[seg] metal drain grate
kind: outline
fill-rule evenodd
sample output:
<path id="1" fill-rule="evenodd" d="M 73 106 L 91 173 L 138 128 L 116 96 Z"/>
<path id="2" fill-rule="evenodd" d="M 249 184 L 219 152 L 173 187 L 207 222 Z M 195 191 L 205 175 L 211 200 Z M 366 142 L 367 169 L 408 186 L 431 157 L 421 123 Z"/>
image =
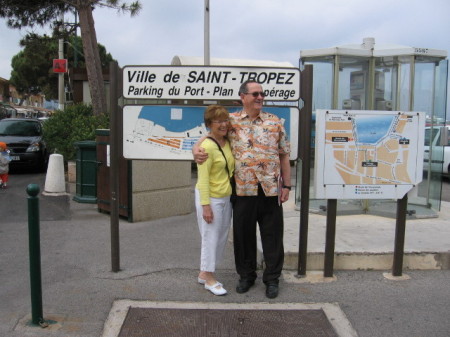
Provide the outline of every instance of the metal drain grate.
<path id="1" fill-rule="evenodd" d="M 287 337 L 291 336 L 314 337 L 339 337 L 329 322 L 323 310 L 244 310 L 178 309 L 138 308 L 130 307 L 121 329 L 119 337 L 202 337 L 210 336 L 223 337 L 236 337 L 240 336 L 251 337 L 275 337 L 280 336 Z"/>

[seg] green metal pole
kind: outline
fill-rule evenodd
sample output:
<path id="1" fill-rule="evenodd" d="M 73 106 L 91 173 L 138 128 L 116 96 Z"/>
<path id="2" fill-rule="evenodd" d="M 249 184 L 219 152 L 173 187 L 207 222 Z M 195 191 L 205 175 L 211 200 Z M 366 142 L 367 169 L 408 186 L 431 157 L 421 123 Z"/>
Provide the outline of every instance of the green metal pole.
<path id="1" fill-rule="evenodd" d="M 45 322 L 43 318 L 42 299 L 41 268 L 40 241 L 39 209 L 39 199 L 37 196 L 40 190 L 38 184 L 29 184 L 27 188 L 28 198 L 28 218 L 29 240 L 30 275 L 31 293 L 32 319 L 32 324 L 41 325 Z"/>

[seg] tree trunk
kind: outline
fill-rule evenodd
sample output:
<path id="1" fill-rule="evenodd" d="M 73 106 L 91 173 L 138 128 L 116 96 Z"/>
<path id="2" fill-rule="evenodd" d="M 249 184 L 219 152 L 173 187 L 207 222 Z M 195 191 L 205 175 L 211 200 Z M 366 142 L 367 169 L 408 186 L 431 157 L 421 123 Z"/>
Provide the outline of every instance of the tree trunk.
<path id="1" fill-rule="evenodd" d="M 82 5 L 78 8 L 80 29 L 85 59 L 87 73 L 94 114 L 99 115 L 103 113 L 107 113 L 107 109 L 106 98 L 102 73 L 102 69 L 97 42 L 95 29 L 91 5 L 87 4 L 88 5 Z"/>

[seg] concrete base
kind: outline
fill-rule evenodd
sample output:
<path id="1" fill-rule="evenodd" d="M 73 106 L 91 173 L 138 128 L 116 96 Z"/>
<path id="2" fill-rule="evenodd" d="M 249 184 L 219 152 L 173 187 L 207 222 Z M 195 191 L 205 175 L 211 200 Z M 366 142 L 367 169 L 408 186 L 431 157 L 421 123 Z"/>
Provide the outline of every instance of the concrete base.
<path id="1" fill-rule="evenodd" d="M 401 275 L 403 276 L 394 276 L 390 273 L 383 273 L 383 275 L 386 279 L 394 281 L 403 281 L 410 280 L 411 278 L 410 276 L 403 274 Z"/>
<path id="2" fill-rule="evenodd" d="M 337 216 L 334 264 L 334 270 L 374 270 L 387 271 L 392 270 L 396 223 L 395 219 L 365 214 Z M 439 217 L 433 219 L 425 218 L 407 218 L 406 226 L 403 265 L 403 270 L 450 270 L 450 225 L 450 203 L 442 202 Z M 309 217 L 306 271 L 323 271 L 326 233 L 326 216 L 313 213 L 309 213 Z M 285 270 L 298 270 L 299 252 L 300 212 L 296 210 L 292 197 L 284 206 L 284 226 Z M 258 241 L 258 265 L 264 265 L 261 245 Z"/>
<path id="3" fill-rule="evenodd" d="M 334 270 L 388 270 L 392 269 L 393 259 L 393 253 L 368 253 L 335 253 L 334 266 Z M 450 269 L 450 265 L 448 261 L 450 257 L 450 252 L 442 253 L 404 253 L 403 265 L 404 269 L 417 270 L 445 270 Z M 324 253 L 308 253 L 307 262 L 307 270 L 324 270 Z M 285 260 L 284 269 L 289 270 L 296 270 L 298 267 L 298 252 L 285 252 Z"/>
<path id="4" fill-rule="evenodd" d="M 319 271 L 308 271 L 304 277 L 299 277 L 296 272 L 290 271 L 283 271 L 283 280 L 288 283 L 297 283 L 295 284 L 308 283 L 314 284 L 317 283 L 328 283 L 333 282 L 337 280 L 337 276 L 329 277 L 325 277 L 323 276 L 323 272 Z"/>
<path id="5" fill-rule="evenodd" d="M 74 161 L 68 161 L 67 180 L 68 183 L 76 183 L 76 162 Z"/>
<path id="6" fill-rule="evenodd" d="M 191 190 L 191 162 L 183 161 L 150 161 L 134 160 L 132 166 L 132 206 L 133 222 L 145 221 L 179 215 L 188 214 L 194 211 L 194 202 Z"/>

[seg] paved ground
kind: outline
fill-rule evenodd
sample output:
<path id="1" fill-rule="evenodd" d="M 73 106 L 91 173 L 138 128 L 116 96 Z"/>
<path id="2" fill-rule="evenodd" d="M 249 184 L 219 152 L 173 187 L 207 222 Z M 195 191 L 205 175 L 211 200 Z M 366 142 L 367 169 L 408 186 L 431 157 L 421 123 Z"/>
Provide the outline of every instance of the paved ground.
<path id="1" fill-rule="evenodd" d="M 447 315 L 450 310 L 450 270 L 427 270 L 417 271 L 405 270 L 408 280 L 391 280 L 383 276 L 383 271 L 336 271 L 334 280 L 324 280 L 312 273 L 305 279 L 296 279 L 294 271 L 286 271 L 281 284 L 280 297 L 269 301 L 264 294 L 264 287 L 259 278 L 255 287 L 245 294 L 239 295 L 233 290 L 237 280 L 234 270 L 231 245 L 227 247 L 225 259 L 218 271 L 218 278 L 229 291 L 228 295 L 218 298 L 209 293 L 196 283 L 199 257 L 199 237 L 194 214 L 138 223 L 120 222 L 121 257 L 121 272 L 111 273 L 110 244 L 110 220 L 108 215 L 97 212 L 95 205 L 75 203 L 66 197 L 67 211 L 62 218 L 50 218 L 41 221 L 42 278 L 44 318 L 52 324 L 46 329 L 29 325 L 31 315 L 28 246 L 27 222 L 19 217 L 0 222 L 0 336 L 10 337 L 42 336 L 69 337 L 103 337 L 105 321 L 110 317 L 114 303 L 119 300 L 144 301 L 194 305 L 209 304 L 235 304 L 286 306 L 304 303 L 331 303 L 339 307 L 359 337 L 398 336 L 427 336 L 445 337 L 450 335 L 450 322 Z M 23 202 L 12 187 L 0 196 L 1 204 L 13 208 Z M 434 219 L 420 225 L 424 239 L 429 233 L 428 224 L 432 227 Z M 53 202 L 60 205 L 60 200 Z M 445 241 L 449 241 L 446 233 Z"/>

